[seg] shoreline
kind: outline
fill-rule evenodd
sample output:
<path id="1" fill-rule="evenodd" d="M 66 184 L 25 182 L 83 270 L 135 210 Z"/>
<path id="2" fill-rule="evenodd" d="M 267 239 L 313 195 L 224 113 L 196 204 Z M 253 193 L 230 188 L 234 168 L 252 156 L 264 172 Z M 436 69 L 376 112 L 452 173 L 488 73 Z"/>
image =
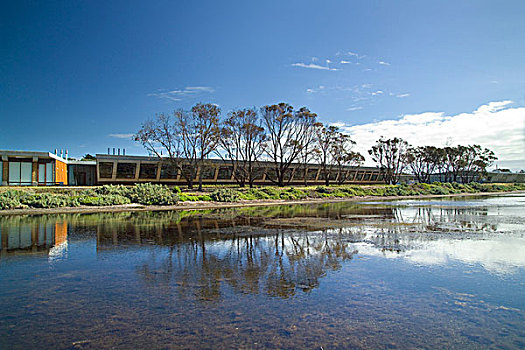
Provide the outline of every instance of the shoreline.
<path id="1" fill-rule="evenodd" d="M 401 196 L 361 196 L 338 198 L 311 198 L 300 200 L 241 200 L 237 202 L 212 202 L 208 201 L 192 202 L 182 202 L 176 205 L 164 206 L 148 206 L 137 204 L 132 204 L 109 206 L 90 206 L 47 208 L 37 208 L 15 209 L 0 210 L 0 216 L 33 215 L 58 214 L 85 214 L 119 212 L 154 211 L 203 210 L 244 207 L 258 207 L 284 205 L 319 204 L 325 203 L 354 202 L 367 201 L 371 199 L 382 201 L 406 199 L 442 198 L 459 197 L 485 196 L 524 193 L 525 191 L 510 191 L 506 192 L 488 192 L 466 193 L 460 193 L 444 195 L 423 195 Z"/>

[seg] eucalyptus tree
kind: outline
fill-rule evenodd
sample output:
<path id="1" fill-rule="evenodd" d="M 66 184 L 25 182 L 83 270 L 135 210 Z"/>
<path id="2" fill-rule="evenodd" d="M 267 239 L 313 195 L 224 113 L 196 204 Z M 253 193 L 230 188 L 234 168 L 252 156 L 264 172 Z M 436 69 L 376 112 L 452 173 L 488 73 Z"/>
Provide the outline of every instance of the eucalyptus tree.
<path id="1" fill-rule="evenodd" d="M 333 158 L 333 146 L 339 129 L 335 126 L 321 126 L 316 128 L 316 141 L 315 156 L 316 160 L 320 167 L 321 175 L 325 182 L 326 187 L 329 185 L 333 164 L 332 160 Z"/>
<path id="2" fill-rule="evenodd" d="M 430 183 L 432 174 L 437 173 L 443 163 L 445 158 L 444 149 L 431 146 L 422 146 L 418 147 L 410 147 L 407 151 L 407 164 L 416 178 L 417 181 L 423 183 Z"/>
<path id="3" fill-rule="evenodd" d="M 348 167 L 356 167 L 361 166 L 365 159 L 363 155 L 358 152 L 351 151 L 355 143 L 351 138 L 350 135 L 339 132 L 337 132 L 333 142 L 331 150 L 332 156 L 332 161 L 334 165 L 336 175 L 337 183 L 342 185 L 351 176 Z"/>
<path id="4" fill-rule="evenodd" d="M 189 189 L 193 188 L 195 179 L 197 176 L 198 168 L 204 164 L 204 160 L 216 149 L 219 137 L 218 119 L 221 111 L 216 105 L 199 103 L 192 108 L 191 113 L 182 109 L 174 111 L 172 115 L 160 113 L 156 115 L 154 119 L 149 120 L 142 124 L 141 129 L 133 136 L 134 140 L 140 143 L 151 153 L 162 159 L 165 150 L 168 162 L 178 170 L 185 179 Z M 199 175 L 199 190 L 202 190 L 202 175 Z"/>
<path id="5" fill-rule="evenodd" d="M 302 172 L 304 186 L 308 186 L 308 176 L 309 166 L 316 158 L 316 149 L 318 140 L 317 136 L 317 132 L 318 128 L 322 128 L 323 124 L 319 122 L 315 122 L 311 127 L 307 129 L 304 142 L 300 152 L 299 159 L 300 164 L 296 171 L 296 172 Z"/>
<path id="6" fill-rule="evenodd" d="M 252 188 L 256 177 L 255 170 L 256 163 L 260 158 L 264 150 L 264 146 L 266 138 L 265 131 L 261 124 L 260 119 L 255 109 L 238 109 L 230 112 L 222 124 L 220 131 L 219 146 L 218 153 L 221 158 L 231 163 L 234 170 L 234 178 L 241 188 L 247 184 Z"/>
<path id="7" fill-rule="evenodd" d="M 272 164 L 273 174 L 267 174 L 268 179 L 279 186 L 283 186 L 291 181 L 291 164 L 298 159 L 305 145 L 310 130 L 316 122 L 316 114 L 303 107 L 299 111 L 294 111 L 292 106 L 286 103 L 278 103 L 280 104 L 268 105 L 261 108 L 261 116 L 266 132 L 266 140 L 264 151 L 269 160 Z"/>
<path id="8" fill-rule="evenodd" d="M 450 181 L 467 183 L 473 181 L 482 177 L 486 174 L 486 170 L 488 166 L 492 165 L 497 158 L 494 153 L 494 152 L 486 148 L 483 148 L 479 145 L 471 145 L 467 146 L 459 145 L 455 147 L 446 147 L 445 149 L 447 180 Z"/>
<path id="9" fill-rule="evenodd" d="M 186 129 L 183 130 L 182 136 L 188 135 L 189 140 L 195 140 L 195 155 L 202 170 L 209 155 L 217 149 L 220 137 L 219 120 L 221 110 L 216 104 L 206 103 L 207 104 L 198 103 L 191 109 L 192 118 L 191 122 L 186 124 Z M 202 191 L 202 177 L 203 171 L 200 171 L 198 179 L 199 183 L 198 191 Z"/>
<path id="10" fill-rule="evenodd" d="M 316 136 L 317 146 L 314 152 L 318 163 L 321 169 L 321 173 L 326 185 L 328 186 L 332 177 L 339 184 L 345 183 L 349 176 L 348 166 L 358 166 L 363 163 L 364 158 L 360 153 L 351 151 L 355 143 L 351 138 L 350 135 L 342 133 L 337 126 L 322 126 L 316 128 Z"/>
<path id="11" fill-rule="evenodd" d="M 368 151 L 372 158 L 377 163 L 386 184 L 394 184 L 399 181 L 402 171 L 405 169 L 407 161 L 407 150 L 409 146 L 407 142 L 400 138 L 386 139 L 381 137 L 372 148 Z"/>

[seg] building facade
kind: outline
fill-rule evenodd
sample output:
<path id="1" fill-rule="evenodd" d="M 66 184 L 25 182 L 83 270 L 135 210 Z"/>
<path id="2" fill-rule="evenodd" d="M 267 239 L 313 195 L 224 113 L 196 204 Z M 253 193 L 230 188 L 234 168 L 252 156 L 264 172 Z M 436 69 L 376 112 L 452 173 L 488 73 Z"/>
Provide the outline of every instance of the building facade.
<path id="1" fill-rule="evenodd" d="M 177 168 L 171 164 L 169 160 L 165 158 L 137 156 L 132 156 L 97 154 L 96 159 L 97 184 L 127 184 L 151 182 L 156 183 L 184 185 L 186 180 Z M 201 172 L 204 184 L 235 184 L 234 171 L 234 166 L 229 162 L 217 159 L 209 159 L 199 168 L 195 179 L 196 183 Z M 306 173 L 303 164 L 292 164 L 284 182 L 295 185 L 305 184 L 305 173 L 308 184 L 325 184 L 324 173 L 318 164 L 308 164 Z M 382 183 L 383 179 L 378 168 L 372 167 L 345 167 L 345 183 L 364 184 Z M 270 179 L 273 178 L 273 164 L 269 162 L 257 162 L 254 172 L 256 176 L 255 183 L 259 185 L 269 185 L 274 183 Z M 338 174 L 334 171 L 328 175 L 331 183 L 336 183 Z"/>
<path id="2" fill-rule="evenodd" d="M 47 152 L 39 152 L 17 151 L 0 150 L 0 164 L 2 170 L 0 174 L 0 184 L 4 186 L 27 186 L 50 185 L 68 185 L 67 170 L 67 160 L 55 154 Z"/>

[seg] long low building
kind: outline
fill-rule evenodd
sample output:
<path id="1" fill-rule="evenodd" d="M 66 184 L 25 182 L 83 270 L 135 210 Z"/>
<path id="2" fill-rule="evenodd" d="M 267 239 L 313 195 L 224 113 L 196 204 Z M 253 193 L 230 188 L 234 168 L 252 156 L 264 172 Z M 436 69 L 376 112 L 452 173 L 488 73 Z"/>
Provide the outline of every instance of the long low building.
<path id="1" fill-rule="evenodd" d="M 55 153 L 24 151 L 0 150 L 0 186 L 43 186 L 56 185 L 85 186 L 111 184 L 158 183 L 172 185 L 185 185 L 186 181 L 178 169 L 166 158 L 140 156 L 97 154 L 94 161 L 79 161 L 62 157 Z M 196 183 L 201 172 L 205 184 L 236 184 L 232 163 L 217 159 L 212 159 L 207 161 L 198 170 L 195 180 Z M 303 164 L 292 164 L 284 182 L 294 185 L 301 185 L 305 183 L 304 178 L 306 174 L 307 183 L 312 185 L 325 183 L 324 173 L 319 164 L 308 164 L 306 172 Z M 383 177 L 379 169 L 375 167 L 346 167 L 344 174 L 346 184 L 370 184 L 383 183 Z M 525 173 L 489 172 L 482 181 L 494 183 L 525 183 Z M 274 183 L 270 179 L 275 179 L 273 165 L 269 162 L 257 162 L 255 170 L 256 178 L 255 183 L 259 185 L 270 185 Z M 335 171 L 329 174 L 330 183 L 338 183 L 338 173 Z M 411 175 L 402 175 L 402 182 L 414 182 L 415 178 Z M 439 176 L 435 176 L 432 181 L 442 181 Z"/>
<path id="2" fill-rule="evenodd" d="M 146 182 L 183 185 L 187 182 L 178 169 L 172 165 L 169 159 L 154 157 L 96 154 L 96 161 L 97 184 L 126 184 Z M 199 167 L 195 181 L 197 181 L 200 173 L 202 173 L 203 183 L 210 184 L 235 184 L 234 167 L 230 162 L 217 159 L 209 159 L 204 166 Z M 316 164 L 308 164 L 306 173 L 302 164 L 292 164 L 285 182 L 292 184 L 304 184 L 305 172 L 308 184 L 321 184 L 325 182 L 323 173 L 320 166 Z M 382 176 L 378 168 L 372 167 L 346 167 L 345 172 L 346 183 L 369 184 L 382 182 Z M 256 177 L 255 184 L 272 184 L 271 180 L 273 171 L 271 162 L 257 162 L 255 170 Z M 329 175 L 332 183 L 337 181 L 337 174 L 335 171 Z"/>

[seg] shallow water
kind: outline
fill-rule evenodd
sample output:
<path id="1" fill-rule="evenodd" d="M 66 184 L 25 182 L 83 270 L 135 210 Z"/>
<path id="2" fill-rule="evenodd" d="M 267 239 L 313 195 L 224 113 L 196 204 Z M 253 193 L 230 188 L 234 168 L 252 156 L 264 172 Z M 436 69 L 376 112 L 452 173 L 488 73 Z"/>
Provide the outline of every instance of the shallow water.
<path id="1" fill-rule="evenodd" d="M 5 217 L 0 217 L 1 248 L 0 259 L 0 348 L 98 349 L 103 348 L 324 348 L 525 348 L 525 195 L 501 196 L 284 206 L 185 212 L 152 212 Z"/>

